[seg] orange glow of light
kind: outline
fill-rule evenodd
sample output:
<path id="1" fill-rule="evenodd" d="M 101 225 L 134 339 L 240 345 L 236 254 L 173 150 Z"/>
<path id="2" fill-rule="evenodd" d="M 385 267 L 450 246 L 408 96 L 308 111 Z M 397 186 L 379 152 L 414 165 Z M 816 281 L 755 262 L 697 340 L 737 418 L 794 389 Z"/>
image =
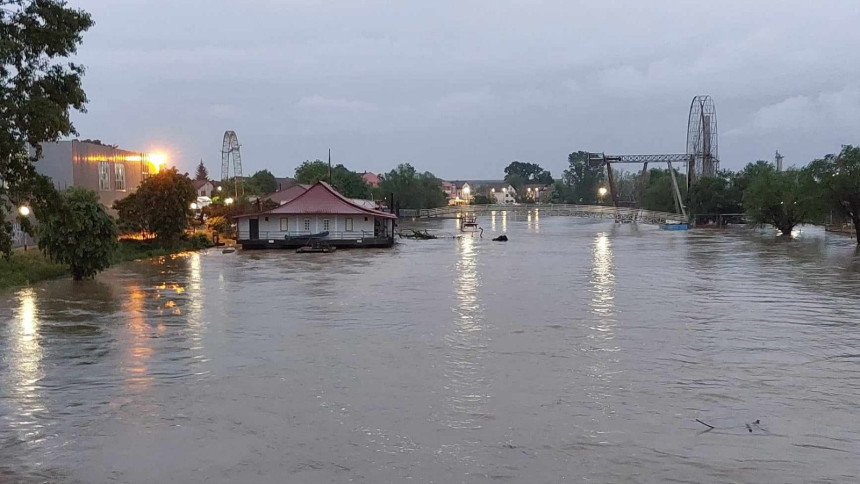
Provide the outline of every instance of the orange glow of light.
<path id="1" fill-rule="evenodd" d="M 124 160 L 128 162 L 134 162 L 147 161 L 153 167 L 154 173 L 158 173 L 163 165 L 165 165 L 167 161 L 167 157 L 164 153 L 156 152 L 151 153 L 146 153 L 142 155 L 135 155 L 125 156 Z"/>

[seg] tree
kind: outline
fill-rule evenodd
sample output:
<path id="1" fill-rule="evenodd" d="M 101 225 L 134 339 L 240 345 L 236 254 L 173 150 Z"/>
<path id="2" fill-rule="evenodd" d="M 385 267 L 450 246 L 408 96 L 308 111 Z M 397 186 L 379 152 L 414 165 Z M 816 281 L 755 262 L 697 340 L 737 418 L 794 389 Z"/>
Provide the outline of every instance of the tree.
<path id="1" fill-rule="evenodd" d="M 691 188 L 689 203 L 692 214 L 712 214 L 739 213 L 743 211 L 742 198 L 742 192 L 736 188 L 737 177 L 731 171 L 723 170 L 717 176 L 700 178 Z"/>
<path id="2" fill-rule="evenodd" d="M 253 194 L 261 196 L 267 195 L 278 190 L 278 184 L 274 175 L 268 170 L 264 169 L 253 174 L 246 184 L 246 191 Z"/>
<path id="3" fill-rule="evenodd" d="M 674 187 L 671 176 L 672 176 L 668 169 L 653 168 L 649 170 L 648 181 L 643 191 L 641 203 L 642 208 L 647 210 L 667 212 L 676 212 L 676 207 Z M 679 182 L 679 189 L 682 201 L 686 199 L 686 183 Z M 681 178 L 676 169 L 675 176 Z"/>
<path id="4" fill-rule="evenodd" d="M 371 195 L 371 189 L 364 181 L 362 174 L 349 170 L 343 164 L 339 164 L 331 168 L 331 185 L 346 197 L 353 198 L 369 198 Z M 329 164 L 320 160 L 306 161 L 296 168 L 295 177 L 298 182 L 304 184 L 314 184 L 320 181 L 329 182 Z"/>
<path id="5" fill-rule="evenodd" d="M 774 226 L 785 236 L 790 236 L 793 228 L 798 224 L 812 222 L 814 214 L 814 196 L 804 185 L 804 173 L 798 170 L 791 169 L 783 172 L 778 172 L 769 164 L 769 168 L 756 169 L 754 174 L 749 178 L 743 201 L 745 210 L 749 217 L 757 224 L 769 224 Z"/>
<path id="6" fill-rule="evenodd" d="M 107 213 L 99 201 L 98 194 L 90 190 L 75 187 L 62 192 L 59 201 L 41 221 L 38 230 L 38 246 L 55 262 L 69 265 L 74 280 L 93 277 L 99 272 L 109 267 L 111 256 L 116 246 L 117 229 L 113 220 Z"/>
<path id="7" fill-rule="evenodd" d="M 6 222 L 7 214 L 16 210 L 15 204 L 22 201 L 34 204 L 52 196 L 53 189 L 28 193 L 29 199 L 16 199 L 23 185 L 46 187 L 38 182 L 33 163 L 41 154 L 40 144 L 76 133 L 69 114 L 70 108 L 83 112 L 87 98 L 81 86 L 83 66 L 61 61 L 75 54 L 84 32 L 94 25 L 88 13 L 68 7 L 61 0 L 20 1 L 1 0 L 0 5 L 0 114 L 0 179 L 5 182 L 0 184 L 0 252 L 8 258 L 11 254 L 11 225 Z M 35 156 L 31 159 L 27 154 L 27 146 L 35 146 Z"/>
<path id="8" fill-rule="evenodd" d="M 828 155 L 821 159 L 815 160 L 804 170 L 807 174 L 808 189 L 817 194 L 814 198 L 817 202 L 817 209 L 820 215 L 832 210 L 853 223 L 858 244 L 860 244 L 860 147 L 844 146 L 839 156 Z"/>
<path id="9" fill-rule="evenodd" d="M 125 198 L 114 203 L 113 208 L 119 213 L 120 227 L 126 231 L 141 231 L 155 235 L 158 242 L 165 246 L 175 245 L 188 225 L 188 217 L 190 213 L 190 205 L 196 198 L 196 192 L 190 179 L 186 176 L 177 172 L 176 167 L 161 172 L 144 180 L 135 192 Z"/>
<path id="10" fill-rule="evenodd" d="M 196 170 L 195 180 L 201 181 L 208 180 L 208 171 L 204 165 L 202 158 Z"/>
<path id="11" fill-rule="evenodd" d="M 594 204 L 598 202 L 598 189 L 604 183 L 605 175 L 605 169 L 600 165 L 593 165 L 589 163 L 588 157 L 588 153 L 583 151 L 577 151 L 569 155 L 568 159 L 569 167 L 563 173 L 563 183 L 570 188 L 566 196 L 569 197 L 565 200 L 570 203 L 583 204 Z"/>
<path id="12" fill-rule="evenodd" d="M 527 163 L 515 161 L 509 164 L 505 169 L 505 181 L 513 186 L 517 189 L 521 187 L 525 184 L 536 184 L 549 185 L 553 183 L 552 177 L 549 171 L 545 170 L 536 163 Z M 518 187 L 515 183 L 520 184 Z"/>
<path id="13" fill-rule="evenodd" d="M 395 208 L 421 209 L 438 207 L 447 205 L 447 197 L 441 187 L 441 181 L 430 172 L 418 173 L 411 164 L 406 163 L 399 165 L 388 173 L 380 175 L 378 194 L 383 196 L 394 195 Z"/>

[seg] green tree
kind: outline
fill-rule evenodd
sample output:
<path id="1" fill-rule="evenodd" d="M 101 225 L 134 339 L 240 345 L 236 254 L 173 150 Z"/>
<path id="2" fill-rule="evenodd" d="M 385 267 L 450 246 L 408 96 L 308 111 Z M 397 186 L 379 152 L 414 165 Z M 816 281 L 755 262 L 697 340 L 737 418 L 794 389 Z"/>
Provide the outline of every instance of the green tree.
<path id="1" fill-rule="evenodd" d="M 362 174 L 349 170 L 343 164 L 339 164 L 331 168 L 331 185 L 346 197 L 353 198 L 361 198 L 365 199 L 371 197 L 371 189 L 363 179 Z M 298 182 L 304 184 L 314 184 L 320 181 L 329 182 L 329 164 L 318 159 L 313 161 L 306 161 L 296 168 L 295 177 Z"/>
<path id="2" fill-rule="evenodd" d="M 748 184 L 744 194 L 743 202 L 746 213 L 758 225 L 768 224 L 773 225 L 785 236 L 790 236 L 792 230 L 796 225 L 813 221 L 815 212 L 815 194 L 810 192 L 804 181 L 805 174 L 801 171 L 792 169 L 781 172 L 777 172 L 774 167 L 768 164 L 768 168 L 758 167 L 748 180 Z"/>
<path id="3" fill-rule="evenodd" d="M 59 201 L 41 221 L 38 230 L 38 246 L 55 262 L 69 265 L 74 280 L 93 277 L 99 272 L 109 267 L 111 256 L 116 247 L 117 227 L 100 202 L 96 192 L 80 188 L 71 188 L 61 193 Z"/>
<path id="4" fill-rule="evenodd" d="M 267 195 L 276 191 L 278 187 L 277 181 L 274 175 L 268 170 L 264 169 L 253 174 L 246 184 L 246 192 L 261 196 Z"/>
<path id="5" fill-rule="evenodd" d="M 54 196 L 54 190 L 38 182 L 33 162 L 41 156 L 40 144 L 76 133 L 69 114 L 70 109 L 83 111 L 87 98 L 80 84 L 84 66 L 64 61 L 75 54 L 83 33 L 93 25 L 90 15 L 78 9 L 68 8 L 62 0 L 25 1 L 21 0 L 1 0 L 0 5 L 0 181 L 0 247 L 0 251 L 7 259 L 11 253 L 11 224 L 6 222 L 7 214 L 17 209 L 15 203 L 23 201 L 33 204 L 44 203 L 45 198 Z M 37 186 L 48 190 L 22 194 L 22 185 Z M 32 160 L 27 154 L 27 146 L 35 146 L 35 156 Z"/>
<path id="6" fill-rule="evenodd" d="M 821 159 L 814 160 L 808 167 L 804 169 L 808 177 L 808 189 L 816 194 L 817 209 L 820 215 L 833 211 L 853 223 L 858 244 L 860 244 L 860 147 L 844 146 L 839 156 L 828 155 Z"/>
<path id="7" fill-rule="evenodd" d="M 594 204 L 598 202 L 598 189 L 604 184 L 605 176 L 605 168 L 600 165 L 593 165 L 589 163 L 588 157 L 588 153 L 583 151 L 577 151 L 569 155 L 568 159 L 569 167 L 563 173 L 562 179 L 564 183 L 569 189 L 566 194 L 568 203 L 583 204 Z"/>
<path id="8" fill-rule="evenodd" d="M 676 205 L 673 184 L 671 174 L 668 169 L 653 168 L 649 170 L 648 181 L 643 191 L 641 203 L 642 208 L 647 210 L 667 212 L 676 212 Z M 682 182 L 683 178 L 676 170 L 675 175 L 679 181 L 679 190 L 681 193 L 681 199 L 686 201 L 686 183 Z"/>
<path id="9" fill-rule="evenodd" d="M 125 231 L 141 231 L 155 235 L 158 242 L 165 246 L 171 246 L 177 243 L 188 225 L 190 212 L 190 205 L 196 198 L 196 193 L 190 179 L 177 171 L 174 167 L 160 172 L 144 180 L 135 192 L 125 198 L 114 203 L 114 209 L 119 213 L 120 227 Z"/>
<path id="10" fill-rule="evenodd" d="M 201 181 L 208 180 L 208 171 L 204 165 L 202 159 L 201 159 L 196 171 L 195 180 Z"/>
<path id="11" fill-rule="evenodd" d="M 516 183 L 521 187 L 525 184 L 538 184 L 549 185 L 553 183 L 552 177 L 549 171 L 545 170 L 536 163 L 529 163 L 514 161 L 509 164 L 505 169 L 505 181 L 518 189 Z"/>
<path id="12" fill-rule="evenodd" d="M 737 187 L 737 176 L 730 171 L 722 170 L 717 176 L 700 178 L 690 190 L 689 206 L 692 214 L 714 214 L 737 213 L 743 212 L 742 193 Z"/>
<path id="13" fill-rule="evenodd" d="M 384 197 L 393 194 L 396 208 L 420 209 L 440 207 L 447 205 L 447 197 L 441 187 L 441 181 L 430 172 L 418 173 L 411 164 L 399 164 L 395 169 L 385 174 L 380 175 L 378 193 Z"/>

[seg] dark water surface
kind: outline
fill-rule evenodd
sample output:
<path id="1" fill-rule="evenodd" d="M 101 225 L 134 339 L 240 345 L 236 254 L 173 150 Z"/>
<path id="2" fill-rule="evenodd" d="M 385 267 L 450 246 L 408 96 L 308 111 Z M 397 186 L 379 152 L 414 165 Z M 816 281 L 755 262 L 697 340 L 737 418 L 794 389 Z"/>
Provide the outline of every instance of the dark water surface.
<path id="1" fill-rule="evenodd" d="M 502 219 L 479 221 L 487 230 L 483 239 L 408 241 L 391 250 L 302 255 L 285 252 L 221 254 L 219 250 L 120 266 L 89 282 L 53 281 L 0 295 L 0 482 L 142 483 L 517 482 L 858 482 L 860 474 L 860 257 L 850 237 L 827 236 L 813 228 L 791 242 L 747 230 L 673 232 L 569 218 Z M 493 229 L 510 235 L 508 244 L 490 242 Z M 453 221 L 426 225 L 453 231 Z M 709 432 L 696 418 L 717 427 Z"/>

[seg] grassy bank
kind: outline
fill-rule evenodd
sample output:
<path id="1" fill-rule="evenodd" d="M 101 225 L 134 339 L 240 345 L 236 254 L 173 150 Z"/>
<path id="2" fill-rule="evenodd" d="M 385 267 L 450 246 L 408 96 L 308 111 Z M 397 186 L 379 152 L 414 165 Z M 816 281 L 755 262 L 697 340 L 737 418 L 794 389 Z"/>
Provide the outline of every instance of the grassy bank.
<path id="1" fill-rule="evenodd" d="M 54 263 L 37 249 L 32 249 L 28 251 L 16 251 L 8 262 L 0 256 L 0 291 L 41 281 L 70 275 L 68 266 Z M 111 265 L 137 260 L 165 256 L 181 252 L 198 250 L 209 246 L 200 240 L 182 240 L 178 245 L 171 247 L 158 247 L 153 242 L 139 241 L 121 241 L 111 259 Z"/>
<path id="2" fill-rule="evenodd" d="M 38 281 L 56 278 L 70 274 L 67 266 L 53 263 L 37 249 L 32 249 L 27 251 L 16 251 L 8 262 L 5 258 L 0 257 L 0 290 L 27 285 Z"/>

